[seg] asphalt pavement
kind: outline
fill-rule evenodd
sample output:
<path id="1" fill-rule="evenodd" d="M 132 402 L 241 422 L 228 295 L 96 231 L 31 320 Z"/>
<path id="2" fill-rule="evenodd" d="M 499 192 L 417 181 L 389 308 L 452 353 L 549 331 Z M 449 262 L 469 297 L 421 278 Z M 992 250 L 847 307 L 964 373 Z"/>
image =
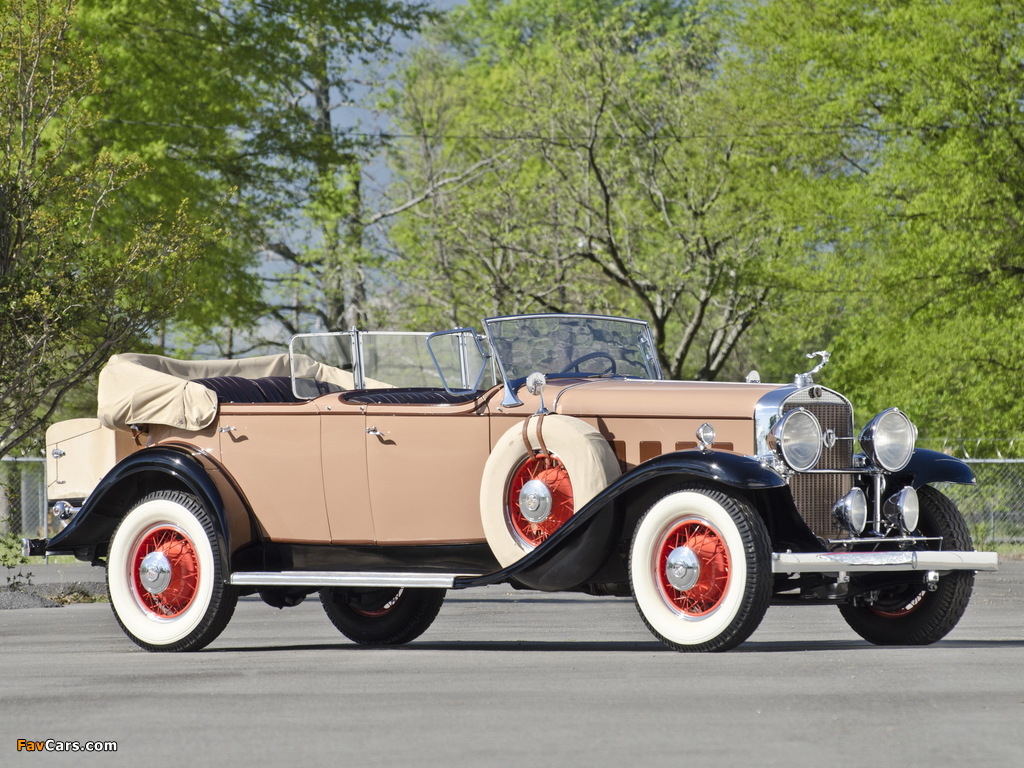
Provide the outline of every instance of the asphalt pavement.
<path id="1" fill-rule="evenodd" d="M 725 654 L 676 654 L 652 639 L 629 599 L 518 592 L 500 586 L 450 593 L 435 624 L 418 640 L 401 648 L 364 649 L 335 632 L 315 598 L 283 611 L 245 597 L 224 633 L 206 651 L 189 654 L 151 654 L 138 649 L 123 635 L 106 603 L 0 611 L 0 766 L 84 766 L 176 762 L 194 766 L 414 766 L 418 768 L 671 765 L 688 766 L 1019 766 L 1024 757 L 1024 563 L 1009 561 L 996 573 L 981 573 L 967 615 L 945 640 L 924 648 L 875 647 L 857 638 L 832 607 L 772 607 L 755 635 L 738 649 Z M 82 566 L 31 567 L 35 584 L 102 583 L 102 570 Z M 29 742 L 52 746 L 113 743 L 116 753 L 27 750 Z"/>
<path id="2" fill-rule="evenodd" d="M 61 605 L 62 598 L 76 592 L 84 596 L 104 597 L 106 593 L 105 568 L 91 566 L 86 563 L 60 564 L 52 563 L 33 563 L 21 566 L 0 568 L 0 610 L 22 608 L 55 607 Z"/>

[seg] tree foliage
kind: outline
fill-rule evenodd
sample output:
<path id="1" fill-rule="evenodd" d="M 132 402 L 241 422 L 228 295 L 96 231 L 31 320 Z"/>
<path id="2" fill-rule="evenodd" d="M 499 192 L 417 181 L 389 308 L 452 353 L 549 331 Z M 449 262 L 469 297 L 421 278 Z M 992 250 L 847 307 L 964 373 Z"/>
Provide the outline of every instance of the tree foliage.
<path id="1" fill-rule="evenodd" d="M 851 2 L 841 0 L 747 3 L 728 83 L 736 103 L 745 105 L 742 124 L 779 156 L 778 202 L 792 228 L 800 228 L 814 257 L 806 289 L 831 292 L 830 314 L 839 318 L 831 380 L 874 408 L 900 403 L 934 436 L 1017 434 L 1024 419 L 1019 383 L 1024 369 L 1015 344 L 1024 331 L 1024 251 L 1021 246 L 1024 205 L 1024 100 L 1024 8 L 1018 2 L 951 3 L 934 0 Z"/>
<path id="2" fill-rule="evenodd" d="M 107 63 L 94 105 L 104 115 L 84 152 L 107 145 L 116 153 L 139 153 L 152 171 L 126 191 L 133 210 L 170 211 L 186 196 L 204 216 L 219 213 L 223 235 L 204 257 L 198 281 L 204 286 L 185 306 L 184 320 L 194 342 L 219 342 L 220 354 L 243 354 L 248 348 L 232 333 L 220 339 L 219 326 L 242 330 L 269 315 L 291 331 L 312 321 L 334 328 L 362 315 L 364 299 L 362 266 L 360 170 L 369 146 L 349 116 L 363 89 L 367 63 L 389 51 L 394 37 L 413 30 L 425 12 L 424 4 L 373 0 L 115 0 L 84 0 L 76 30 L 83 41 Z"/>
<path id="3" fill-rule="evenodd" d="M 458 10 L 410 60 L 393 103 L 403 141 L 393 160 L 400 200 L 423 201 L 403 210 L 391 233 L 415 290 L 409 301 L 419 322 L 470 324 L 483 315 L 525 311 L 590 311 L 633 314 L 651 322 L 664 370 L 672 377 L 715 378 L 763 308 L 772 286 L 771 267 L 782 247 L 779 230 L 758 209 L 749 193 L 750 156 L 740 157 L 714 88 L 719 52 L 719 33 L 712 6 L 679 0 L 648 3 L 582 0 L 474 0 Z"/>
<path id="4" fill-rule="evenodd" d="M 90 52 L 68 37 L 75 0 L 4 0 L 0 5 L 0 454 L 10 453 L 38 436 L 61 397 L 94 374 L 110 354 L 138 341 L 176 310 L 180 296 L 189 291 L 188 272 L 203 247 L 205 232 L 188 224 L 181 210 L 168 217 L 139 219 L 112 244 L 102 223 L 104 213 L 116 204 L 125 187 L 144 172 L 138 161 L 101 152 L 89 159 L 76 159 L 69 150 L 80 135 L 95 126 L 95 118 L 83 106 L 95 89 L 97 62 Z"/>

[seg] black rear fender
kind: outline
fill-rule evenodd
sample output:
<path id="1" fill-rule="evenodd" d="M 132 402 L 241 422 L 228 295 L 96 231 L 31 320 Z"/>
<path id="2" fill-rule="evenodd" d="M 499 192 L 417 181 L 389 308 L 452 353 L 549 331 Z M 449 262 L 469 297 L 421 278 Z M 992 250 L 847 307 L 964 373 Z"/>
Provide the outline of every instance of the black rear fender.
<path id="1" fill-rule="evenodd" d="M 211 513 L 219 540 L 219 549 L 224 558 L 222 573 L 229 573 L 228 560 L 229 547 L 227 514 L 220 494 L 209 475 L 197 459 L 178 449 L 157 447 L 133 453 L 117 464 L 100 482 L 68 525 L 48 542 L 47 549 L 50 553 L 69 552 L 82 559 L 94 561 L 105 556 L 110 541 L 119 522 L 135 504 L 150 493 L 161 490 L 177 490 L 195 495 Z"/>

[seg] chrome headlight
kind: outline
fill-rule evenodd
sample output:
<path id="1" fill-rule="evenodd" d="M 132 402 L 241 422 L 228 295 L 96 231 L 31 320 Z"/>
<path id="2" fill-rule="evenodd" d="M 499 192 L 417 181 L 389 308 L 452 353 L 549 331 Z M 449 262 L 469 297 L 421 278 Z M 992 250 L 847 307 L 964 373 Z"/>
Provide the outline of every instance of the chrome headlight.
<path id="1" fill-rule="evenodd" d="M 787 413 L 773 425 L 768 435 L 768 446 L 794 471 L 805 471 L 816 465 L 822 450 L 822 432 L 819 422 L 811 412 L 803 408 L 797 408 Z"/>
<path id="2" fill-rule="evenodd" d="M 907 486 L 886 500 L 882 510 L 890 524 L 908 534 L 917 529 L 919 522 L 919 515 L 920 507 L 918 493 L 912 486 Z"/>
<path id="3" fill-rule="evenodd" d="M 866 526 L 868 514 L 868 506 L 866 496 L 860 488 L 855 487 L 833 506 L 833 513 L 837 520 L 853 534 L 858 535 L 862 533 Z"/>
<path id="4" fill-rule="evenodd" d="M 896 408 L 890 408 L 876 415 L 864 429 L 859 438 L 860 445 L 874 464 L 889 472 L 902 470 L 909 462 L 913 453 L 917 434 L 916 428 L 907 416 Z"/>

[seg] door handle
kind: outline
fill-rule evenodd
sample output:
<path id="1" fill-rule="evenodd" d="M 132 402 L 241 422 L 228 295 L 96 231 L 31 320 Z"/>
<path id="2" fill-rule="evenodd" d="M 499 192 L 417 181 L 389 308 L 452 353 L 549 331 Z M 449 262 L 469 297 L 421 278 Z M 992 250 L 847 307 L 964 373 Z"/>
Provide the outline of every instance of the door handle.
<path id="1" fill-rule="evenodd" d="M 384 438 L 384 434 L 380 431 L 374 426 L 366 429 L 366 434 L 380 438 Z"/>

